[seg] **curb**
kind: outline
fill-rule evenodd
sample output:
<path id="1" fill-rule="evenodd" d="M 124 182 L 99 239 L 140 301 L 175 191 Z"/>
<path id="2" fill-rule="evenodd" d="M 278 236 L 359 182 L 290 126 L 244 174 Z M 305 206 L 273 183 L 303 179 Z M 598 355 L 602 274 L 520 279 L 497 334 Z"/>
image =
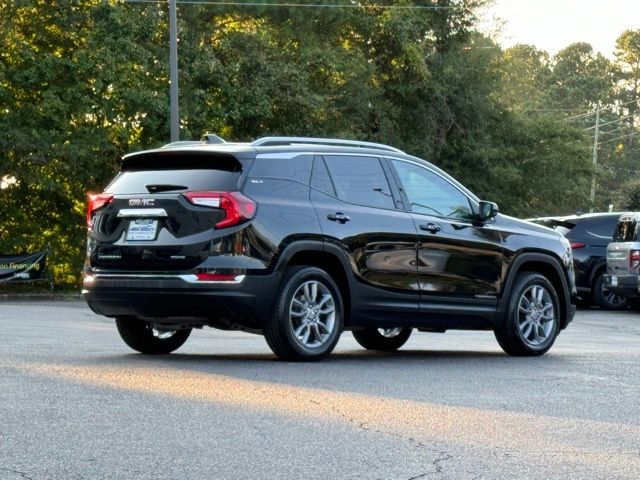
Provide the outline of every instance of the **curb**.
<path id="1" fill-rule="evenodd" d="M 72 301 L 82 300 L 82 297 L 80 293 L 28 293 L 20 294 L 16 293 L 14 294 L 0 294 L 0 301 L 36 301 L 41 300 Z"/>

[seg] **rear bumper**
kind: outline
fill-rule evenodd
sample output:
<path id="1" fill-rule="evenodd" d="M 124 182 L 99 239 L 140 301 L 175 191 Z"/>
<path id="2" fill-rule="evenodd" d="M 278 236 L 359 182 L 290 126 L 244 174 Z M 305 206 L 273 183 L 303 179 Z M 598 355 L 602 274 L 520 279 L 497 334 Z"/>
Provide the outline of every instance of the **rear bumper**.
<path id="1" fill-rule="evenodd" d="M 603 282 L 607 289 L 619 295 L 630 298 L 640 297 L 640 275 L 621 275 L 605 274 L 603 277 Z"/>
<path id="2" fill-rule="evenodd" d="M 84 281 L 82 293 L 88 305 L 95 313 L 109 317 L 122 316 L 132 316 L 149 319 L 153 319 L 155 323 L 180 324 L 195 326 L 209 325 L 221 328 L 234 328 L 261 329 L 271 309 L 279 283 L 279 273 L 263 276 L 244 276 L 236 282 L 212 282 L 194 283 L 190 276 L 141 274 L 142 275 L 92 275 L 88 282 Z"/>

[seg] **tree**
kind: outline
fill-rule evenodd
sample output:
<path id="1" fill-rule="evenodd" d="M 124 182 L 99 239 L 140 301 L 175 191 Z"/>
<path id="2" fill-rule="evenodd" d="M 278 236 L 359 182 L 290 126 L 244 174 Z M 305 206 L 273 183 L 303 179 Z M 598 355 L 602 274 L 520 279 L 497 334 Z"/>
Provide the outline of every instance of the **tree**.
<path id="1" fill-rule="evenodd" d="M 554 63 L 549 85 L 549 98 L 557 108 L 582 108 L 586 109 L 593 108 L 600 103 L 608 103 L 613 95 L 613 75 L 611 63 L 601 54 L 594 52 L 592 46 L 587 43 L 582 42 L 572 44 L 560 51 L 553 59 Z"/>

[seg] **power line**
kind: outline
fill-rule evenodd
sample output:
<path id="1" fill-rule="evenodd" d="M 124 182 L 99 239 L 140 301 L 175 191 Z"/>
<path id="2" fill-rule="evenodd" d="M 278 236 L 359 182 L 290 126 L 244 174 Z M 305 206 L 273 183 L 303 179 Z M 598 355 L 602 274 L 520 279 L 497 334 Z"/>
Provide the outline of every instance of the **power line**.
<path id="1" fill-rule="evenodd" d="M 635 115 L 630 114 L 622 117 L 619 117 L 618 119 L 603 123 L 600 124 L 600 126 L 604 126 L 610 124 L 620 122 L 624 120 L 634 116 Z M 586 128 L 582 129 L 585 131 L 591 130 L 597 128 L 594 126 Z"/>
<path id="2" fill-rule="evenodd" d="M 628 129 L 629 127 L 627 124 L 619 126 L 616 128 L 611 129 L 613 130 L 603 131 L 602 130 L 601 134 L 609 134 L 621 131 L 621 130 Z"/>
<path id="3" fill-rule="evenodd" d="M 591 112 L 587 113 L 564 118 L 559 121 L 563 121 L 570 120 L 585 117 L 591 116 L 596 114 L 596 110 Z M 618 105 L 615 105 L 616 108 L 619 108 L 635 102 L 636 103 L 640 101 L 639 99 L 635 99 Z"/>
<path id="4" fill-rule="evenodd" d="M 601 144 L 610 142 L 626 138 L 632 137 L 636 135 L 640 135 L 640 132 L 631 132 L 633 133 L 623 135 L 615 138 L 599 142 L 598 145 L 602 145 Z"/>
<path id="5" fill-rule="evenodd" d="M 193 5 L 222 6 L 257 7 L 272 8 L 324 8 L 349 9 L 368 8 L 392 10 L 442 10 L 459 8 L 456 6 L 424 5 L 390 5 L 334 4 L 312 4 L 290 3 L 270 3 L 250 2 L 218 1 L 196 0 L 177 0 L 176 4 Z M 161 4 L 166 3 L 166 0 L 124 0 L 125 3 Z"/>

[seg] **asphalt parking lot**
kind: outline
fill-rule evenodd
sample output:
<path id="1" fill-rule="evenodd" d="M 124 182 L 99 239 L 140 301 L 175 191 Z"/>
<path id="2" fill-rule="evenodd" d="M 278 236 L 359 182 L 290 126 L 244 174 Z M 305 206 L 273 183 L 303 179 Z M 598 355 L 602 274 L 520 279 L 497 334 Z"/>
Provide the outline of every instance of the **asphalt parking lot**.
<path id="1" fill-rule="evenodd" d="M 179 351 L 169 356 L 147 357 L 132 352 L 122 343 L 111 321 L 94 315 L 80 302 L 5 302 L 0 305 L 0 479 L 406 479 L 596 479 L 639 478 L 640 467 L 640 313 L 581 311 L 547 356 L 531 360 L 504 356 L 490 332 L 449 332 L 445 334 L 416 334 L 396 355 L 364 352 L 346 332 L 331 358 L 315 365 L 277 362 L 261 337 L 237 332 L 196 331 Z"/>

